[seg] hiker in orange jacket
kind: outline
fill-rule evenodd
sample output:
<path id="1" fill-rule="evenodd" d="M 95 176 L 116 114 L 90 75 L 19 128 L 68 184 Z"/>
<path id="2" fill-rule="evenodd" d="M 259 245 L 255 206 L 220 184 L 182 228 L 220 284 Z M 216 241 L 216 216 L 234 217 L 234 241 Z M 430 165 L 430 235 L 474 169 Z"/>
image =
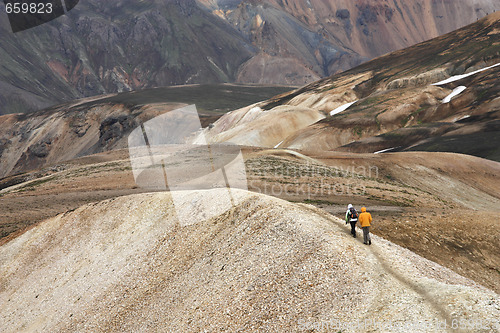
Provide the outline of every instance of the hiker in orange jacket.
<path id="1" fill-rule="evenodd" d="M 363 231 L 364 243 L 365 244 L 371 245 L 371 238 L 369 233 L 370 225 L 371 227 L 372 218 L 371 213 L 367 212 L 366 207 L 362 207 L 361 209 L 361 213 L 359 216 L 358 220 L 361 226 Z"/>

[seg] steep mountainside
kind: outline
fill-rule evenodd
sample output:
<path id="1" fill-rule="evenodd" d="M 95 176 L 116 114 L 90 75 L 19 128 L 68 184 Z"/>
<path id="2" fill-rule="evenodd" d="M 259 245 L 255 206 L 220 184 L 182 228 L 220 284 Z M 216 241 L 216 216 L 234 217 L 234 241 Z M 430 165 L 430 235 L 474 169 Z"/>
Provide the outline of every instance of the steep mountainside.
<path id="1" fill-rule="evenodd" d="M 351 67 L 374 57 L 436 36 L 472 22 L 500 8 L 500 3 L 494 0 L 440 1 L 381 0 L 359 1 L 267 1 L 149 0 L 143 1 L 123 0 L 113 1 L 81 0 L 76 8 L 63 17 L 36 28 L 12 35 L 5 13 L 0 14 L 0 114 L 29 111 L 60 102 L 99 94 L 178 84 L 231 82 L 252 83 L 273 83 L 301 85 Z"/>
<path id="2" fill-rule="evenodd" d="M 34 108 L 87 96 L 152 87 L 191 83 L 214 83 L 235 81 L 236 73 L 240 65 L 254 54 L 251 46 L 229 26 L 209 13 L 199 8 L 194 0 L 172 1 L 160 1 L 156 0 L 138 1 L 127 0 L 111 1 L 84 0 L 67 15 L 42 26 L 21 33 L 11 34 L 6 15 L 0 16 L 0 50 L 2 57 L 0 80 L 5 87 L 0 94 L 0 113 L 15 112 L 25 112 L 28 105 Z M 29 92 L 27 100 L 24 96 L 24 91 Z"/>
<path id="3" fill-rule="evenodd" d="M 258 46 L 261 55 L 249 61 L 243 68 L 243 79 L 257 80 L 261 83 L 271 79 L 264 72 L 275 72 L 280 75 L 277 58 L 297 59 L 305 68 L 296 74 L 302 75 L 304 69 L 309 68 L 318 75 L 325 76 L 348 69 L 362 62 L 380 55 L 424 41 L 459 28 L 499 9 L 499 5 L 494 1 L 464 1 L 460 2 L 443 0 L 407 1 L 366 0 L 362 1 L 336 0 L 242 1 L 202 0 L 218 15 L 225 19 Z M 298 63 L 289 62 L 293 69 Z"/>
<path id="4" fill-rule="evenodd" d="M 459 30 L 417 45 L 373 60 L 346 72 L 326 78 L 297 90 L 256 105 L 262 110 L 261 116 L 266 118 L 267 128 L 261 128 L 261 135 L 252 139 L 252 145 L 318 151 L 335 150 L 358 152 L 375 152 L 383 150 L 416 150 L 445 151 L 465 153 L 500 161 L 500 151 L 497 144 L 500 118 L 500 92 L 499 88 L 500 54 L 500 13 L 495 13 L 486 18 Z M 253 123 L 259 121 L 259 116 L 243 124 L 248 109 L 242 109 L 229 114 L 220 119 L 206 134 L 215 141 L 226 141 L 231 132 L 230 140 L 247 144 L 248 132 L 253 132 Z M 309 109 L 324 114 L 324 118 L 316 123 L 296 127 L 293 134 L 288 136 L 268 130 L 281 122 L 280 109 Z M 241 128 L 235 133 L 233 128 Z"/>

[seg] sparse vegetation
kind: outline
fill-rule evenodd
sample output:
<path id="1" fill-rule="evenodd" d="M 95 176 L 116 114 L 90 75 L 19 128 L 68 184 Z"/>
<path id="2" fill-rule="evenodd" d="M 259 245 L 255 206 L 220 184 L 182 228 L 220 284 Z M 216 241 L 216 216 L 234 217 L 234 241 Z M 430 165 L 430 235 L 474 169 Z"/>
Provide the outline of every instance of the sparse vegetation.
<path id="1" fill-rule="evenodd" d="M 40 179 L 28 182 L 27 184 L 23 185 L 15 190 L 16 192 L 33 191 L 37 188 L 37 187 L 49 182 L 56 180 L 58 178 L 55 176 L 50 176 L 46 177 L 42 178 L 44 179 Z"/>

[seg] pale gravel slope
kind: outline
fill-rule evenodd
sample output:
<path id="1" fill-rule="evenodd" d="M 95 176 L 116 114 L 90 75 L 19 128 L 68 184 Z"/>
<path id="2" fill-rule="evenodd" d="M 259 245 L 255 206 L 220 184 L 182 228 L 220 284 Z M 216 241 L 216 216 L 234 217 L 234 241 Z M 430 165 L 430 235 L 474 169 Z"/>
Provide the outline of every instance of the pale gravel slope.
<path id="1" fill-rule="evenodd" d="M 199 224 L 180 228 L 176 221 L 169 193 L 144 194 L 118 198 L 87 206 L 46 221 L 0 248 L 0 331 L 139 331 L 150 330 L 179 332 L 222 331 L 298 331 L 304 322 L 339 320 L 348 321 L 369 319 L 398 321 L 467 318 L 490 322 L 500 316 L 499 295 L 407 250 L 374 236 L 374 244 L 369 247 L 350 237 L 343 222 L 311 206 L 295 204 L 271 197 L 240 191 L 238 195 L 247 198 L 231 211 Z M 220 195 L 219 189 L 207 192 L 215 206 Z M 202 193 L 192 193 L 188 201 L 196 200 Z"/>
<path id="2" fill-rule="evenodd" d="M 234 144 L 240 145 L 264 147 L 274 147 L 284 138 L 289 137 L 297 131 L 304 129 L 320 120 L 325 118 L 325 114 L 319 111 L 306 107 L 284 106 L 279 106 L 265 112 L 256 104 L 233 111 L 225 115 L 215 122 L 213 127 L 204 129 L 202 133 L 204 139 L 210 142 L 230 142 Z M 194 140 L 201 140 L 197 138 Z"/>

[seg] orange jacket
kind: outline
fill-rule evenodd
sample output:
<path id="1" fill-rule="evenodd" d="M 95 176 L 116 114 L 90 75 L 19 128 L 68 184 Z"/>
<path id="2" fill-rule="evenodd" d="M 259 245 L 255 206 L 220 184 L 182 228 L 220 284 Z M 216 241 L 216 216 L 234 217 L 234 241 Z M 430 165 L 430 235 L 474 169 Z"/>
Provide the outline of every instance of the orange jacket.
<path id="1" fill-rule="evenodd" d="M 371 214 L 367 212 L 365 207 L 362 207 L 361 210 L 362 213 L 359 216 L 358 220 L 362 228 L 363 227 L 367 227 L 371 226 L 372 218 Z"/>

